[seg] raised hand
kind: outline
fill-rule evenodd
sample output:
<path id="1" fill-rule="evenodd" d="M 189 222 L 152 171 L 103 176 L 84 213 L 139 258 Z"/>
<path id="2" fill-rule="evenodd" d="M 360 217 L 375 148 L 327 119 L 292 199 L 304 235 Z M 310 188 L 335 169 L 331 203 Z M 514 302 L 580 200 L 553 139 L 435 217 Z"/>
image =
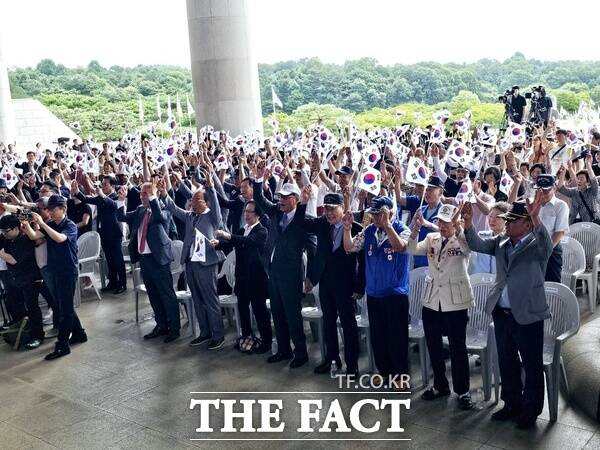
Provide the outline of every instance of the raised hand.
<path id="1" fill-rule="evenodd" d="M 412 222 L 413 226 L 413 229 L 417 231 L 424 225 L 425 221 L 425 220 L 420 209 L 418 209 L 415 214 Z"/>
<path id="2" fill-rule="evenodd" d="M 472 204 L 470 203 L 464 203 L 461 210 L 460 211 L 460 215 L 462 219 L 464 228 L 468 229 L 472 228 L 473 212 Z"/>
<path id="3" fill-rule="evenodd" d="M 76 180 L 73 180 L 71 183 L 71 189 L 70 189 L 72 194 L 78 194 L 80 191 L 78 183 Z"/>
<path id="4" fill-rule="evenodd" d="M 526 206 L 530 216 L 532 220 L 535 223 L 539 221 L 539 214 L 542 204 L 541 197 L 542 193 L 541 190 L 537 190 L 534 198 L 533 202 L 528 198 L 526 198 Z"/>
<path id="5" fill-rule="evenodd" d="M 120 201 L 125 201 L 125 200 L 127 196 L 127 190 L 125 186 L 121 186 L 117 192 L 119 202 Z"/>
<path id="6" fill-rule="evenodd" d="M 345 212 L 342 218 L 342 223 L 344 227 L 346 230 L 350 230 L 352 226 L 354 219 L 352 214 L 350 211 L 346 211 L 348 212 Z"/>
<path id="7" fill-rule="evenodd" d="M 304 204 L 308 203 L 308 202 L 312 196 L 312 187 L 310 184 L 303 187 L 301 194 L 301 203 Z"/>

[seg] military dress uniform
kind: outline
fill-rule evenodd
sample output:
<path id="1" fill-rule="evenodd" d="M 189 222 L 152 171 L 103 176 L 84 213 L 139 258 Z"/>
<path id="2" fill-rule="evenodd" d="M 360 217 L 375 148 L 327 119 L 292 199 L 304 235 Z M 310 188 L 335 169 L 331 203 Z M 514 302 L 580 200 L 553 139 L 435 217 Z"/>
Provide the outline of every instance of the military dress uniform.
<path id="1" fill-rule="evenodd" d="M 434 388 L 442 395 L 449 395 L 449 385 L 445 373 L 442 336 L 448 336 L 451 362 L 453 391 L 460 396 L 469 393 L 469 369 L 466 342 L 466 327 L 468 320 L 468 310 L 474 300 L 468 273 L 468 262 L 470 251 L 464 239 L 454 236 L 446 239 L 438 232 L 428 234 L 424 240 L 419 242 L 411 237 L 409 241 L 408 252 L 417 255 L 427 255 L 429 270 L 422 300 L 423 306 L 422 317 L 425 336 L 434 374 Z"/>

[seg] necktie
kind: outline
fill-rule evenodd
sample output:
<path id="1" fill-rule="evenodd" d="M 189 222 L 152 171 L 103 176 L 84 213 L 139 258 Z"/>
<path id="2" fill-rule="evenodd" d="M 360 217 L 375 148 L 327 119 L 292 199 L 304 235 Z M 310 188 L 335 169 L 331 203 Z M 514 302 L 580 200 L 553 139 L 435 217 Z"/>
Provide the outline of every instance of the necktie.
<path id="1" fill-rule="evenodd" d="M 330 228 L 330 234 L 332 242 L 332 252 L 335 252 L 339 247 L 337 240 L 338 230 L 338 229 L 335 225 L 331 225 Z"/>
<path id="2" fill-rule="evenodd" d="M 142 222 L 141 229 L 141 235 L 139 247 L 139 253 L 142 254 L 145 250 L 146 241 L 148 229 L 150 211 L 146 208 Z"/>
<path id="3" fill-rule="evenodd" d="M 282 218 L 280 224 L 283 232 L 284 229 L 285 230 L 288 224 L 288 218 L 287 214 L 284 214 Z"/>
<path id="4" fill-rule="evenodd" d="M 438 257 L 438 262 L 440 261 L 441 257 L 441 255 L 448 241 L 447 237 L 442 240 L 442 243 Z"/>

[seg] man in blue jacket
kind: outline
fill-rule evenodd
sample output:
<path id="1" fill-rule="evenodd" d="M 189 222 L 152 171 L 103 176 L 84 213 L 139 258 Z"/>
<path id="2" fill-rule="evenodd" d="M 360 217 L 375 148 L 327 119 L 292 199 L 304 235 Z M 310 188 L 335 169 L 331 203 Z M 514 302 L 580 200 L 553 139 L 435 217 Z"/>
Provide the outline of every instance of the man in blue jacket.
<path id="1" fill-rule="evenodd" d="M 343 219 L 344 233 L 343 237 L 344 249 L 348 252 L 357 252 L 365 249 L 366 290 L 371 339 L 375 362 L 380 375 L 385 378 L 408 373 L 408 341 L 409 307 L 408 299 L 409 283 L 409 255 L 405 253 L 408 244 L 406 239 L 399 237 L 403 233 L 408 233 L 408 228 L 398 220 L 392 220 L 393 203 L 390 197 L 385 196 L 374 198 L 367 212 L 372 216 L 373 222 L 353 238 L 352 233 L 353 215 L 349 212 L 345 213 Z"/>

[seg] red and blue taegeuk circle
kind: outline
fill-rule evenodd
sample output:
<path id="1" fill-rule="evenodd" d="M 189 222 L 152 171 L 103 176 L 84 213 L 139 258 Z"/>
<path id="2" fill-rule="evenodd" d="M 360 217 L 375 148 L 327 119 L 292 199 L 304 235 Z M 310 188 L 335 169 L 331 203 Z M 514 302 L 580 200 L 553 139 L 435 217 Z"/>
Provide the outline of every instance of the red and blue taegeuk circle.
<path id="1" fill-rule="evenodd" d="M 374 174 L 370 173 L 368 173 L 363 176 L 363 183 L 367 185 L 370 185 L 374 183 L 376 178 Z"/>

